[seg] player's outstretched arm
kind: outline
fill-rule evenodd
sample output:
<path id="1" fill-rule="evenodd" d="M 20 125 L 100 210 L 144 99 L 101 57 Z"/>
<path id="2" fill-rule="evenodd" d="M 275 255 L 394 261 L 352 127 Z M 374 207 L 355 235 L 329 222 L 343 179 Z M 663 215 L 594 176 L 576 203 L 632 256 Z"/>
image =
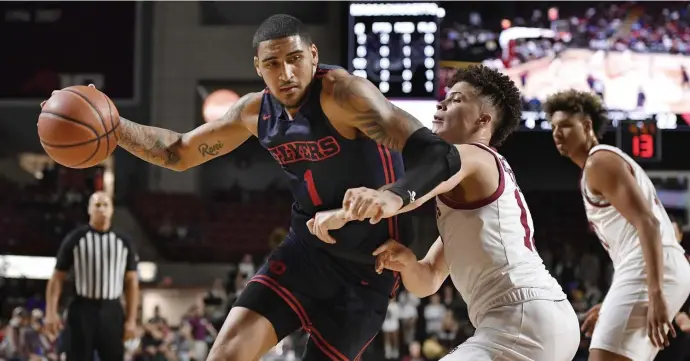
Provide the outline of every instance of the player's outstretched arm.
<path id="1" fill-rule="evenodd" d="M 439 237 L 430 248 L 424 259 L 418 261 L 413 252 L 408 248 L 394 240 L 390 240 L 375 250 L 373 254 L 377 257 L 376 263 L 377 271 L 381 272 L 384 268 L 400 272 L 403 283 L 406 289 L 418 297 L 426 297 L 437 292 L 449 274 L 449 269 L 445 260 L 442 239 Z"/>
<path id="2" fill-rule="evenodd" d="M 330 71 L 323 81 L 322 106 L 328 118 L 338 126 L 352 127 L 384 146 L 402 152 L 408 173 L 398 181 L 390 190 L 401 196 L 405 204 L 413 201 L 416 195 L 426 194 L 460 170 L 460 157 L 456 148 L 449 144 L 433 133 L 410 114 L 392 104 L 371 82 L 341 70 Z"/>
<path id="3" fill-rule="evenodd" d="M 664 327 L 669 327 L 673 329 L 668 317 L 667 307 L 662 290 L 663 267 L 660 225 L 652 210 L 650 205 L 645 199 L 631 171 L 629 164 L 617 154 L 607 151 L 600 151 L 591 155 L 585 168 L 587 185 L 594 193 L 600 194 L 627 220 L 635 227 L 638 233 L 647 271 L 647 283 L 649 294 L 648 329 L 649 336 L 653 344 L 657 347 L 667 345 L 668 340 Z"/>
<path id="4" fill-rule="evenodd" d="M 216 157 L 227 154 L 245 142 L 252 135 L 246 122 L 251 121 L 252 116 L 257 117 L 261 96 L 257 93 L 251 93 L 244 96 L 233 105 L 224 116 L 217 120 L 206 123 L 187 133 L 180 133 L 161 128 L 139 124 L 121 117 L 117 144 L 134 155 L 150 163 L 176 171 L 182 171 L 206 162 Z"/>
<path id="5" fill-rule="evenodd" d="M 348 216 L 353 220 L 363 220 L 369 218 L 372 224 L 378 223 L 383 218 L 389 218 L 401 213 L 408 212 L 417 208 L 436 196 L 453 190 L 464 181 L 482 174 L 495 168 L 495 161 L 487 162 L 483 161 L 487 155 L 485 151 L 473 145 L 464 144 L 455 146 L 462 158 L 462 167 L 449 179 L 441 183 L 429 192 L 403 206 L 403 199 L 396 193 L 389 190 L 394 187 L 399 186 L 398 182 L 394 183 L 383 189 L 375 190 L 362 187 L 348 190 L 344 198 L 344 205 L 348 206 Z"/>

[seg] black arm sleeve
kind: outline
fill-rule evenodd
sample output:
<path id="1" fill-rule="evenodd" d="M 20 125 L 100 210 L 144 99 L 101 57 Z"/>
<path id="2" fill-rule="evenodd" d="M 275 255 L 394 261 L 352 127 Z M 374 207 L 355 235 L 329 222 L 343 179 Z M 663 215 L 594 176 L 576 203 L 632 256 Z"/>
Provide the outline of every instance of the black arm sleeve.
<path id="1" fill-rule="evenodd" d="M 441 183 L 447 180 L 457 173 L 461 167 L 460 155 L 456 147 L 446 142 L 426 128 L 421 128 L 411 135 L 404 147 L 402 153 L 406 168 L 406 174 L 397 181 L 388 190 L 401 197 L 405 206 L 414 200 L 416 196 L 420 197 L 428 193 Z"/>
<path id="2" fill-rule="evenodd" d="M 73 251 L 76 245 L 84 234 L 84 230 L 81 226 L 80 228 L 76 229 L 65 236 L 58 251 L 56 258 L 56 262 L 55 269 L 60 271 L 67 272 L 72 268 L 74 261 Z"/>

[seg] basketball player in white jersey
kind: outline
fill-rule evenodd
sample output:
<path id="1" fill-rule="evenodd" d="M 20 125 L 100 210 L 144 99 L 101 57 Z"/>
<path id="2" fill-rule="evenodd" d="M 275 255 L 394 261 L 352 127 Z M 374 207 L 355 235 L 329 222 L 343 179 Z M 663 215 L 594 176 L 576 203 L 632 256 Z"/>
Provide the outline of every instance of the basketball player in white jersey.
<path id="1" fill-rule="evenodd" d="M 550 96 L 543 107 L 552 125 L 553 135 L 558 151 L 583 169 L 580 186 L 584 201 L 587 218 L 613 261 L 614 271 L 613 281 L 604 302 L 590 310 L 588 319 L 583 325 L 583 330 L 592 336 L 589 361 L 611 361 L 626 360 L 643 361 L 652 360 L 660 348 L 668 345 L 668 335 L 675 336 L 671 321 L 690 293 L 690 267 L 678 242 L 671 221 L 659 201 L 653 184 L 640 166 L 618 148 L 599 144 L 597 138 L 602 135 L 608 125 L 606 111 L 597 95 L 591 93 L 569 90 Z"/>
<path id="2" fill-rule="evenodd" d="M 348 190 L 343 209 L 318 213 L 308 224 L 313 233 L 326 242 L 336 242 L 327 231 L 341 227 L 346 220 L 371 218 L 372 223 L 412 209 L 437 196 L 437 214 L 440 237 L 432 246 L 424 259 L 418 261 L 412 251 L 392 239 L 375 250 L 378 272 L 385 268 L 400 272 L 405 288 L 417 296 L 424 297 L 436 293 L 449 275 L 468 306 L 470 320 L 476 329 L 475 335 L 444 357 L 444 361 L 464 360 L 481 361 L 500 360 L 523 361 L 572 361 L 581 339 L 578 320 L 561 287 L 546 269 L 534 246 L 534 229 L 530 213 L 510 167 L 504 158 L 489 146 L 500 145 L 519 123 L 521 111 L 518 90 L 507 76 L 483 66 L 479 66 L 457 71 L 446 98 L 437 104 L 433 130 L 445 140 L 458 146 L 463 164 L 459 173 L 429 193 L 401 209 L 403 201 L 391 192 L 361 188 Z"/>

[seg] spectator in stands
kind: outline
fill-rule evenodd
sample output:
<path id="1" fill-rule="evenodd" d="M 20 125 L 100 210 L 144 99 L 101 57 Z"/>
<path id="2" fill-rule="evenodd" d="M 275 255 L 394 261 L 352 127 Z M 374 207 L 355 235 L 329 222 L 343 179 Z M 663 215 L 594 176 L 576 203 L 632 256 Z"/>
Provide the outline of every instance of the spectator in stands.
<path id="1" fill-rule="evenodd" d="M 204 313 L 208 316 L 210 321 L 215 328 L 219 328 L 224 321 L 227 309 L 229 305 L 227 292 L 224 286 L 222 278 L 217 278 L 207 293 L 203 300 L 205 309 Z"/>
<path id="2" fill-rule="evenodd" d="M 47 357 L 52 345 L 42 333 L 42 328 L 43 312 L 38 309 L 33 309 L 29 317 L 29 322 L 25 330 L 24 337 L 24 341 L 26 352 L 28 352 L 28 360 L 41 360 L 45 357 Z"/>
<path id="3" fill-rule="evenodd" d="M 160 323 L 152 322 L 148 322 L 144 327 L 144 333 L 141 338 L 140 350 L 135 357 L 135 361 L 166 361 L 166 346 L 164 337 L 164 333 L 161 327 Z"/>
<path id="4" fill-rule="evenodd" d="M 421 347 L 420 343 L 415 341 L 409 344 L 409 355 L 406 356 L 401 360 L 406 361 L 427 361 L 422 355 L 421 351 Z"/>
<path id="5" fill-rule="evenodd" d="M 382 329 L 384 337 L 384 354 L 386 359 L 399 359 L 400 343 L 400 337 L 399 333 L 400 325 L 400 306 L 395 298 L 391 298 L 389 302 L 385 319 L 382 326 Z"/>
<path id="6" fill-rule="evenodd" d="M 157 305 L 154 308 L 154 313 L 153 317 L 150 318 L 148 322 L 151 323 L 161 323 L 167 325 L 168 323 L 166 318 L 161 315 L 160 311 L 160 307 L 161 306 Z"/>
<path id="7" fill-rule="evenodd" d="M 194 345 L 194 338 L 193 338 L 191 325 L 188 323 L 183 323 L 175 336 L 175 339 L 173 345 L 176 353 L 177 361 L 191 361 L 193 355 L 192 353 Z"/>
<path id="8" fill-rule="evenodd" d="M 559 284 L 563 285 L 564 291 L 568 294 L 574 282 L 576 282 L 578 274 L 578 268 L 575 260 L 573 248 L 568 244 L 564 244 L 561 256 L 554 268 L 554 274 L 558 280 Z"/>
<path id="9" fill-rule="evenodd" d="M 419 304 L 419 299 L 405 291 L 401 291 L 399 294 L 400 318 L 403 344 L 408 345 L 412 343 L 415 339 L 416 327 L 418 319 L 418 313 L 417 308 Z"/>
<path id="10" fill-rule="evenodd" d="M 25 334 L 30 325 L 30 318 L 28 312 L 23 307 L 18 307 L 13 310 L 11 319 L 4 332 L 4 337 L 2 345 L 0 349 L 2 352 L 0 355 L 10 361 L 24 361 L 28 359 L 29 354 L 26 348 Z"/>
<path id="11" fill-rule="evenodd" d="M 190 309 L 188 315 L 184 321 L 190 325 L 192 334 L 194 340 L 192 352 L 192 359 L 199 361 L 205 360 L 208 353 L 209 341 L 217 336 L 217 332 L 211 324 L 202 313 L 200 307 L 197 305 L 193 305 Z"/>
<path id="12" fill-rule="evenodd" d="M 425 306 L 424 311 L 424 316 L 426 324 L 426 333 L 429 335 L 437 335 L 441 330 L 442 323 L 446 313 L 446 307 L 441 302 L 441 298 L 438 293 L 431 296 L 429 304 Z"/>
<path id="13" fill-rule="evenodd" d="M 456 319 L 452 310 L 448 309 L 441 324 L 441 328 L 438 334 L 438 339 L 441 344 L 447 349 L 451 349 L 460 343 L 456 342 L 460 326 Z"/>
<path id="14" fill-rule="evenodd" d="M 238 266 L 238 268 L 240 272 L 245 274 L 248 279 L 250 279 L 254 276 L 256 272 L 256 268 L 254 263 L 253 261 L 253 257 L 249 254 L 245 254 L 242 259 Z"/>

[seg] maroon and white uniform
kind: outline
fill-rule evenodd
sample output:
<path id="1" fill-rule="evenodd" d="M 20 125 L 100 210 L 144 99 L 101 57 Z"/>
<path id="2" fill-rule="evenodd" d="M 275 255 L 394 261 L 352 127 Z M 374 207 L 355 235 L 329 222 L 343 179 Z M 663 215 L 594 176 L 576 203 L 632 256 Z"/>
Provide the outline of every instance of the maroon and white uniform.
<path id="1" fill-rule="evenodd" d="M 580 185 L 588 220 L 612 260 L 614 268 L 614 277 L 610 288 L 600 310 L 600 315 L 593 334 L 590 348 L 602 349 L 639 361 L 653 360 L 658 351 L 651 343 L 647 335 L 646 324 L 648 294 L 645 263 L 637 230 L 605 199 L 592 193 L 587 186 L 587 180 L 584 172 Z M 690 294 L 690 265 L 685 258 L 683 248 L 678 244 L 673 226 L 664 208 L 658 199 L 654 185 L 641 167 L 631 158 L 619 149 L 608 145 L 597 145 L 590 150 L 589 155 L 601 151 L 613 152 L 622 158 L 628 165 L 644 198 L 659 222 L 664 263 L 663 291 L 668 304 L 669 318 L 676 314 Z"/>
<path id="2" fill-rule="evenodd" d="M 437 197 L 437 222 L 444 249 L 444 256 L 454 284 L 467 304 L 471 322 L 476 328 L 475 335 L 446 356 L 443 360 L 494 360 L 498 357 L 503 360 L 546 361 L 572 361 L 579 344 L 580 336 L 578 319 L 561 287 L 545 267 L 534 245 L 534 227 L 530 212 L 512 171 L 505 158 L 489 147 L 478 143 L 472 144 L 489 152 L 494 156 L 499 173 L 499 186 L 492 196 L 484 200 L 466 204 L 459 204 L 441 195 Z"/>

